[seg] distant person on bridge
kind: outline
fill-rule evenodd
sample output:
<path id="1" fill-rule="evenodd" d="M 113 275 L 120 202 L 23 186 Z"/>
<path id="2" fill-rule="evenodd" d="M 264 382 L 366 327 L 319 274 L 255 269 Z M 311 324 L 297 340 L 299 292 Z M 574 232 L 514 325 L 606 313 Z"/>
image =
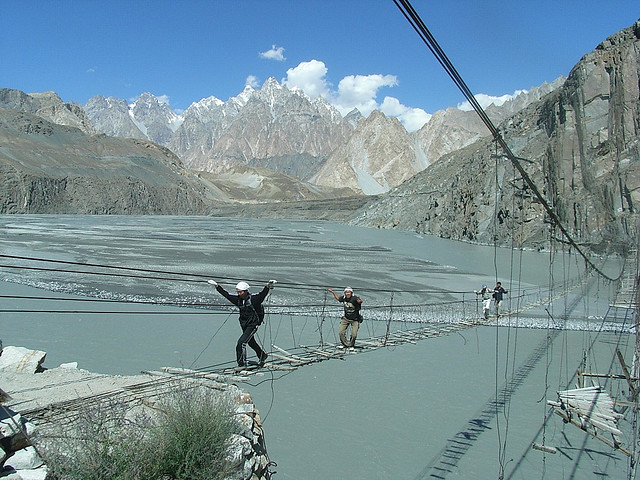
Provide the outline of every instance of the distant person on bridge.
<path id="1" fill-rule="evenodd" d="M 501 313 L 501 306 L 503 299 L 503 295 L 508 293 L 508 291 L 504 289 L 498 280 L 494 288 L 492 297 L 494 298 L 496 306 L 496 313 L 499 317 Z"/>
<path id="2" fill-rule="evenodd" d="M 337 301 L 343 303 L 344 309 L 344 314 L 341 319 L 339 330 L 339 337 L 343 346 L 347 348 L 355 346 L 355 342 L 359 326 L 363 319 L 360 313 L 362 301 L 360 297 L 354 295 L 352 287 L 345 287 L 343 295 L 339 296 L 335 293 L 333 289 L 327 289 L 333 295 Z M 348 327 L 351 327 L 350 335 L 350 339 L 348 342 L 347 339 L 346 334 Z"/>
<path id="3" fill-rule="evenodd" d="M 263 366 L 268 356 L 268 355 L 260 346 L 254 337 L 257 332 L 259 326 L 263 322 L 265 314 L 264 308 L 262 304 L 268 294 L 277 282 L 274 280 L 270 280 L 260 293 L 253 295 L 249 292 L 250 288 L 249 283 L 242 281 L 236 285 L 236 294 L 231 294 L 213 280 L 209 280 L 208 283 L 215 286 L 216 290 L 228 300 L 239 308 L 239 320 L 242 330 L 242 334 L 237 342 L 236 349 L 236 355 L 238 366 L 243 367 L 251 366 L 247 359 L 247 344 L 256 352 L 258 359 L 257 366 Z"/>
<path id="4" fill-rule="evenodd" d="M 483 304 L 483 310 L 484 318 L 487 319 L 489 318 L 490 306 L 491 302 L 492 292 L 487 286 L 488 285 L 483 284 L 481 290 L 475 292 L 476 295 L 481 295 L 482 300 Z"/>

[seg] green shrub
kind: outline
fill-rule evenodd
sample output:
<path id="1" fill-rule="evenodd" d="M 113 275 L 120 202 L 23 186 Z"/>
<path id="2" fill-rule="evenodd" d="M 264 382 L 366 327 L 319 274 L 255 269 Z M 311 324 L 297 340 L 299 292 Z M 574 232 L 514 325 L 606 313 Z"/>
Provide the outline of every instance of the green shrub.
<path id="1" fill-rule="evenodd" d="M 189 390 L 168 399 L 164 406 L 166 415 L 160 427 L 151 431 L 150 443 L 157 452 L 156 465 L 158 469 L 156 479 L 164 476 L 177 480 L 222 478 L 226 475 L 224 457 L 230 436 L 236 432 L 236 425 L 233 420 L 233 410 L 230 404 L 200 390 Z"/>
<path id="2" fill-rule="evenodd" d="M 237 431 L 231 403 L 204 389 L 183 389 L 161 399 L 159 408 L 152 417 L 147 413 L 136 413 L 126 402 L 106 401 L 83 409 L 78 417 L 68 424 L 65 429 L 37 440 L 36 445 L 49 469 L 48 480 L 171 480 L 222 479 L 229 473 L 224 461 L 224 457 L 231 435 Z"/>

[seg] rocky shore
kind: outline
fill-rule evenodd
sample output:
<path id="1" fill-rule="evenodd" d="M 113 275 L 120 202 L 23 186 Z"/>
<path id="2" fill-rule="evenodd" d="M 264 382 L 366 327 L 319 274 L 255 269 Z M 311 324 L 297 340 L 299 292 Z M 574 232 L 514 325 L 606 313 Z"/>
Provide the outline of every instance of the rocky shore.
<path id="1" fill-rule="evenodd" d="M 47 474 L 47 466 L 38 451 L 42 441 L 52 441 L 52 436 L 47 434 L 69 421 L 96 399 L 116 399 L 132 408 L 152 410 L 164 393 L 180 388 L 203 388 L 231 401 L 233 408 L 232 417 L 237 427 L 225 454 L 225 462 L 232 472 L 227 479 L 268 480 L 270 462 L 266 448 L 263 428 L 259 413 L 250 395 L 234 385 L 191 376 L 186 371 L 182 376 L 164 375 L 160 372 L 149 372 L 141 375 L 123 376 L 98 374 L 77 368 L 75 363 L 64 364 L 51 369 L 42 367 L 47 353 L 25 348 L 0 345 L 0 478 L 14 480 L 44 480 Z"/>

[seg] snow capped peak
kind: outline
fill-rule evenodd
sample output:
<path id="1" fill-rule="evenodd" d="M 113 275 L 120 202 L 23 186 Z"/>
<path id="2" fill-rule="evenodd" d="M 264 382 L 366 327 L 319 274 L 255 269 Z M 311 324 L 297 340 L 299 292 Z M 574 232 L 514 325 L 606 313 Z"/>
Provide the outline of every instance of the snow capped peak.
<path id="1" fill-rule="evenodd" d="M 240 94 L 235 97 L 230 98 L 229 100 L 241 107 L 245 105 L 248 101 L 250 97 L 254 94 L 255 90 L 249 85 L 245 85 L 244 89 Z"/>
<path id="2" fill-rule="evenodd" d="M 211 97 L 202 98 L 200 101 L 192 103 L 189 108 L 213 108 L 222 106 L 224 103 L 223 101 L 214 96 L 209 96 Z"/>
<path id="3" fill-rule="evenodd" d="M 269 77 L 264 83 L 262 87 L 262 90 L 270 89 L 274 88 L 278 89 L 282 89 L 283 88 L 279 83 L 274 77 Z"/>

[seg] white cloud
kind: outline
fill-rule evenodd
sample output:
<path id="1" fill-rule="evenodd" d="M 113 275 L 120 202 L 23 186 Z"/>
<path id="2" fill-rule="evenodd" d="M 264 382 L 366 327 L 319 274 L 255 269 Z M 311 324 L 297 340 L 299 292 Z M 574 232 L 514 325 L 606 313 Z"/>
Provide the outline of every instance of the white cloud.
<path id="1" fill-rule="evenodd" d="M 356 108 L 366 117 L 374 110 L 379 109 L 388 116 L 398 117 L 408 131 L 416 131 L 427 122 L 431 115 L 421 109 L 409 107 L 401 104 L 396 98 L 386 96 L 381 106 L 376 99 L 380 90 L 385 87 L 393 87 L 398 84 L 397 77 L 393 75 L 374 74 L 370 75 L 352 75 L 344 77 L 339 83 L 337 90 L 332 90 L 331 85 L 326 78 L 328 70 L 324 62 L 316 60 L 302 62 L 297 66 L 287 70 L 287 76 L 280 82 L 291 89 L 298 88 L 311 98 L 322 96 L 338 110 L 343 116 Z"/>
<path id="2" fill-rule="evenodd" d="M 484 94 L 478 94 L 474 95 L 475 99 L 480 105 L 483 109 L 487 108 L 489 105 L 493 104 L 496 106 L 500 106 L 506 102 L 516 97 L 522 93 L 526 93 L 528 90 L 517 90 L 511 95 L 508 94 L 497 97 Z M 473 108 L 468 100 L 457 105 L 457 108 L 464 111 L 468 111 L 473 110 Z"/>
<path id="3" fill-rule="evenodd" d="M 331 96 L 328 84 L 325 77 L 328 69 L 322 61 L 312 60 L 308 62 L 301 62 L 297 67 L 288 69 L 286 78 L 282 80 L 282 84 L 290 88 L 298 88 L 311 98 L 315 98 L 321 95 L 329 100 Z"/>
<path id="4" fill-rule="evenodd" d="M 86 72 L 89 73 L 95 73 L 97 69 L 97 67 L 91 67 L 89 68 L 88 68 Z"/>
<path id="5" fill-rule="evenodd" d="M 387 96 L 378 109 L 385 114 L 385 115 L 398 118 L 409 132 L 414 132 L 421 128 L 432 116 L 422 109 L 409 107 L 401 104 L 397 98 Z"/>
<path id="6" fill-rule="evenodd" d="M 379 108 L 376 100 L 377 94 L 379 89 L 386 86 L 391 87 L 397 85 L 397 78 L 393 75 L 385 75 L 376 74 L 372 75 L 352 75 L 345 77 L 339 82 L 337 95 L 334 104 L 339 111 L 344 115 L 356 107 L 364 116 L 368 116 L 373 110 Z"/>
<path id="7" fill-rule="evenodd" d="M 253 75 L 249 75 L 246 80 L 245 82 L 245 86 L 249 86 L 255 89 L 255 88 L 259 88 L 259 81 L 257 77 Z"/>
<path id="8" fill-rule="evenodd" d="M 279 61 L 283 61 L 287 59 L 284 56 L 284 47 L 277 47 L 273 44 L 271 49 L 264 52 L 259 53 L 259 56 L 264 59 Z"/>

